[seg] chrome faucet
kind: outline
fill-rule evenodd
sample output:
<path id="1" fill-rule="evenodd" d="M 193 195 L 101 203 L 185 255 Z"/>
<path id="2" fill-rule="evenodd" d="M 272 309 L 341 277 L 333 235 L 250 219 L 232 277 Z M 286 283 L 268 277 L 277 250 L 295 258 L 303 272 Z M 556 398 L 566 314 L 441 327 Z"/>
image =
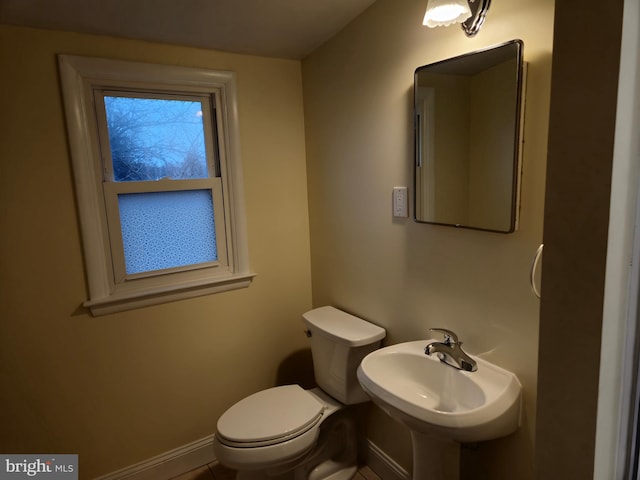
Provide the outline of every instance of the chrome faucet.
<path id="1" fill-rule="evenodd" d="M 436 353 L 441 362 L 445 363 L 450 366 L 457 369 L 472 372 L 477 371 L 477 363 L 462 350 L 461 346 L 462 344 L 455 333 L 449 330 L 441 328 L 431 328 L 430 331 L 441 332 L 444 336 L 444 342 L 431 342 L 425 348 L 425 354 L 430 355 Z"/>

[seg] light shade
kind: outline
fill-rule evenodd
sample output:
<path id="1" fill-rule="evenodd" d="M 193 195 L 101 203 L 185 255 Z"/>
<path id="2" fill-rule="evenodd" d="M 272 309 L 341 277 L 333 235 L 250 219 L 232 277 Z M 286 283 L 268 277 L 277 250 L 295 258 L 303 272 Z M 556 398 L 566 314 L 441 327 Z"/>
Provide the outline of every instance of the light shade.
<path id="1" fill-rule="evenodd" d="M 461 23 L 471 17 L 471 12 L 467 0 L 429 0 L 423 22 L 427 27 L 447 26 L 456 23 Z"/>

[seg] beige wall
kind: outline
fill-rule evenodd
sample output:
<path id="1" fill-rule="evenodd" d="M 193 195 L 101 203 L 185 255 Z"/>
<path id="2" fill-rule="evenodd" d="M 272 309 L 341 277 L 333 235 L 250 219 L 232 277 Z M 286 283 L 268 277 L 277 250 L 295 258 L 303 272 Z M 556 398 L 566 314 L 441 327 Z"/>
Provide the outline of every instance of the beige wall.
<path id="1" fill-rule="evenodd" d="M 311 306 L 310 269 L 303 112 L 300 62 L 253 57 L 100 37 L 0 26 L 0 224 L 3 233 L 0 239 L 0 452 L 79 453 L 81 478 L 88 478 L 124 467 L 211 434 L 220 413 L 243 395 L 276 384 L 280 363 L 293 352 L 306 346 L 299 315 Z M 80 306 L 87 297 L 70 159 L 67 145 L 56 59 L 58 53 L 94 56 L 237 71 L 240 129 L 251 268 L 258 275 L 250 288 L 95 318 Z M 297 381 L 297 375 L 279 380 Z"/>
<path id="2" fill-rule="evenodd" d="M 617 179 L 615 191 L 611 187 L 613 166 L 623 7 L 624 2 L 570 1 L 557 2 L 555 13 L 553 72 L 549 136 L 549 166 L 546 184 L 547 192 L 544 219 L 544 244 L 542 298 L 540 318 L 538 413 L 536 461 L 537 478 L 548 480 L 572 478 L 623 478 L 622 472 L 594 472 L 596 422 L 600 387 L 606 402 L 616 401 L 606 389 L 614 388 L 622 370 L 609 367 L 604 371 L 610 378 L 599 386 L 602 330 L 610 332 L 616 322 L 624 322 L 631 252 L 629 246 L 621 248 L 620 238 L 632 239 L 632 216 L 625 219 L 637 191 L 633 170 L 628 171 L 628 183 Z M 603 324 L 609 228 L 618 229 L 611 237 L 619 250 L 610 252 L 610 265 L 619 277 L 609 276 L 609 287 L 619 291 L 609 292 L 608 321 Z M 615 462 L 613 442 L 605 441 L 606 447 L 598 453 L 610 466 Z M 627 88 L 621 101 L 630 107 L 634 103 L 633 92 Z M 614 223 L 609 225 L 611 196 L 617 209 L 611 213 Z M 577 7 L 584 11 L 577 25 L 574 13 Z M 614 310 L 619 307 L 620 320 L 612 315 L 612 297 Z M 625 133 L 629 123 L 620 124 L 620 131 Z M 619 352 L 604 352 L 606 358 Z M 614 422 L 609 428 L 616 429 Z"/>
<path id="3" fill-rule="evenodd" d="M 528 288 L 529 263 L 542 237 L 542 230 L 553 23 L 553 0 L 493 2 L 484 28 L 474 39 L 468 39 L 458 27 L 428 29 L 421 26 L 425 3 L 421 0 L 379 0 L 346 29 L 303 61 L 303 73 L 314 305 L 330 303 L 381 324 L 388 330 L 387 344 L 428 337 L 428 327 L 447 327 L 457 332 L 471 353 L 479 354 L 518 374 L 524 388 L 524 411 L 521 430 L 512 437 L 480 445 L 478 451 L 463 451 L 463 478 L 486 479 L 533 479 L 533 465 L 538 339 L 538 302 Z M 412 185 L 412 84 L 415 67 L 516 38 L 524 40 L 524 57 L 529 64 L 526 100 L 524 164 L 520 230 L 506 235 L 419 224 L 391 217 L 391 194 L 393 185 Z M 411 455 L 408 433 L 376 409 L 372 407 L 368 435 L 404 466 L 409 468 Z"/>

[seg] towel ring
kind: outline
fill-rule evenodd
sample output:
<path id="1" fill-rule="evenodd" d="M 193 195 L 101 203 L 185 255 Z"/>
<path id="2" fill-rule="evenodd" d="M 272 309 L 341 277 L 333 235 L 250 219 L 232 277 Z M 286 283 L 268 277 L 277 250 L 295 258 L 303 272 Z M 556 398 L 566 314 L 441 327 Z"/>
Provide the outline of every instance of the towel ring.
<path id="1" fill-rule="evenodd" d="M 535 296 L 539 299 L 541 298 L 541 294 L 536 284 L 535 279 L 535 275 L 539 261 L 543 251 L 544 244 L 540 244 L 534 256 L 531 264 L 530 273 L 530 286 L 532 291 Z"/>

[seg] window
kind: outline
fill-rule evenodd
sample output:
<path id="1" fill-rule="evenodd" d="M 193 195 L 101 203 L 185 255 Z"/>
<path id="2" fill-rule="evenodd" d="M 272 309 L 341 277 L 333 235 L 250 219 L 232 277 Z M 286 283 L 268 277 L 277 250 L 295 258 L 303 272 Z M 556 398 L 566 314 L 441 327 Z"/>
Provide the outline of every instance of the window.
<path id="1" fill-rule="evenodd" d="M 242 203 L 241 181 L 234 73 L 61 55 L 59 59 L 82 232 L 90 298 L 85 304 L 96 315 L 248 286 L 254 276 L 249 271 Z"/>

